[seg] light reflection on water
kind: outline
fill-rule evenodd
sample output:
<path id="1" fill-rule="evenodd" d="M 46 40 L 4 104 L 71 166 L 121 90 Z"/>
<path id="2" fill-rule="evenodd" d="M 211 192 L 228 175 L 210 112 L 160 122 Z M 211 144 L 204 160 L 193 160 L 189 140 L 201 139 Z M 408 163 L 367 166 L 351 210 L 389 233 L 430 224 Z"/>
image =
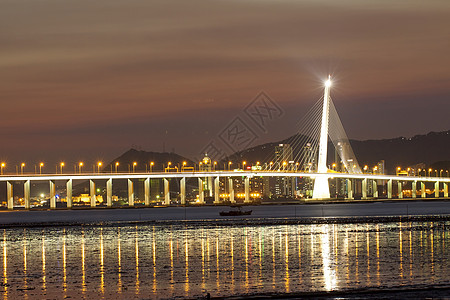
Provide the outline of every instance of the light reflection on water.
<path id="1" fill-rule="evenodd" d="M 126 298 L 192 296 L 205 295 L 207 291 L 214 296 L 254 293 L 325 291 L 369 287 L 391 287 L 405 285 L 449 284 L 450 250 L 446 247 L 450 238 L 449 234 L 450 222 L 423 223 L 289 225 L 257 226 L 207 226 L 200 228 L 179 225 L 165 226 L 141 225 L 137 226 L 26 228 L 4 229 L 1 238 L 3 269 L 0 289 L 3 299 L 51 297 L 75 297 L 92 296 L 103 298 L 122 296 Z"/>

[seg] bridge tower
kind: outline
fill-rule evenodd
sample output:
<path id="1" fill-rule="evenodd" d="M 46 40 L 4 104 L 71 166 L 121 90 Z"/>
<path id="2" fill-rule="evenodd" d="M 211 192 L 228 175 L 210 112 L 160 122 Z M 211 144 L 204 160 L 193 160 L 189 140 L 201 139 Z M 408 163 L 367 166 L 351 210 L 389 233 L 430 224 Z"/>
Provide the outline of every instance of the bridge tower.
<path id="1" fill-rule="evenodd" d="M 330 102 L 329 99 L 330 95 L 331 79 L 329 75 L 327 82 L 326 80 L 325 84 L 322 115 L 321 128 L 319 143 L 319 151 L 317 173 L 327 173 L 328 170 L 326 165 L 327 161 L 328 135 L 329 119 L 329 106 Z M 330 197 L 328 178 L 323 176 L 319 176 L 315 178 L 314 184 L 313 195 L 313 199 L 329 199 Z"/>

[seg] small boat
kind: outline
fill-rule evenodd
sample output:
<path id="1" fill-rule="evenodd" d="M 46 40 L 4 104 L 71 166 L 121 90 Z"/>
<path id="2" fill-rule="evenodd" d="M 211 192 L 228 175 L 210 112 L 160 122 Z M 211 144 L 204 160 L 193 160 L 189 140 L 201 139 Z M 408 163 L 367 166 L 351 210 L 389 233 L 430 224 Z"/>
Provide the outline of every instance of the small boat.
<path id="1" fill-rule="evenodd" d="M 221 217 L 222 216 L 236 216 L 251 215 L 252 211 L 252 210 L 243 211 L 240 206 L 236 206 L 237 208 L 237 210 L 222 211 L 219 213 Z"/>

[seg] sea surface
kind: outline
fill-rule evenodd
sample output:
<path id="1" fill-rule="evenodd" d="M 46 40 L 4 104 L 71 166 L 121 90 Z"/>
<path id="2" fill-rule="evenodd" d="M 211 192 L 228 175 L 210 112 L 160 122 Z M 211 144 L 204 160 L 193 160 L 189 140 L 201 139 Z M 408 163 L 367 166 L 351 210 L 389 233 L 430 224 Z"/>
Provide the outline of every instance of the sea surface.
<path id="1" fill-rule="evenodd" d="M 0 230 L 0 297 L 7 299 L 121 298 L 125 299 L 186 298 L 204 297 L 209 293 L 211 297 L 244 295 L 319 292 L 379 288 L 385 289 L 406 288 L 450 287 L 450 221 L 433 222 L 407 222 L 343 224 L 257 225 L 225 225 L 209 223 L 191 225 L 187 224 L 155 224 L 92 226 L 29 227 L 4 228 Z"/>

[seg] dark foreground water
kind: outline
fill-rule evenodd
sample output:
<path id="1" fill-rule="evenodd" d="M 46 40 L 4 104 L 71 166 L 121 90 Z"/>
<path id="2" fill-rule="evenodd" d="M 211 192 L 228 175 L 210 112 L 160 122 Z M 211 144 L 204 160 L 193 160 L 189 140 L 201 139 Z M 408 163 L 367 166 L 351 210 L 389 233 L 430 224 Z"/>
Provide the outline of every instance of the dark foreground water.
<path id="1" fill-rule="evenodd" d="M 432 222 L 369 224 L 266 225 L 262 226 L 222 226 L 205 224 L 204 228 L 186 225 L 90 226 L 23 228 L 11 228 L 0 231 L 0 296 L 5 299 L 68 298 L 161 298 L 205 296 L 207 292 L 214 296 L 225 296 L 264 293 L 292 293 L 369 288 L 422 287 L 450 285 L 450 221 Z"/>

